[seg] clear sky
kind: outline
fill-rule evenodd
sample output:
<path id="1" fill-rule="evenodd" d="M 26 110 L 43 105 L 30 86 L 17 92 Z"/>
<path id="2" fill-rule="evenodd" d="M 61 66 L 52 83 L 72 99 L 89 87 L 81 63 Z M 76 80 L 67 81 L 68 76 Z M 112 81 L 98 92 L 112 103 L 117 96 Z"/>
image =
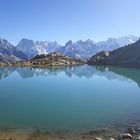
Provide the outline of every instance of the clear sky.
<path id="1" fill-rule="evenodd" d="M 61 44 L 69 40 L 75 41 L 80 39 L 84 40 L 89 38 L 95 40 L 93 41 L 98 41 L 105 40 L 109 37 L 115 37 L 127 35 L 136 35 L 140 36 L 140 0 L 0 0 L 0 37 L 8 40 L 15 45 L 21 38 L 27 38 L 35 40 L 42 40 L 57 41 Z"/>

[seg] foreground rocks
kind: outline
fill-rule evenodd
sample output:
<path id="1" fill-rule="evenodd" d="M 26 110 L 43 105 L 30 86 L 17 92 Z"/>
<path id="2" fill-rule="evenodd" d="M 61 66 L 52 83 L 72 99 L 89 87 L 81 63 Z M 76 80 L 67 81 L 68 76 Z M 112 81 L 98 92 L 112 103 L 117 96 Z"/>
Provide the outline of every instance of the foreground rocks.
<path id="1" fill-rule="evenodd" d="M 81 132 L 76 133 L 70 132 L 71 131 L 66 132 L 62 130 L 62 133 L 57 133 L 57 130 L 51 130 L 41 129 L 33 130 L 25 129 L 21 131 L 22 130 L 15 129 L 4 131 L 2 132 L 1 130 L 0 135 L 0 140 L 63 140 L 61 139 L 70 140 L 140 140 L 140 133 L 135 130 L 137 128 L 130 127 L 132 128 L 127 128 L 125 132 L 118 130 L 120 129 L 109 128 L 105 128 L 93 129 L 92 131 L 92 135 L 91 133 L 79 133 Z M 132 135 L 128 133 L 128 131 L 133 132 L 135 131 L 136 133 Z M 87 130 L 90 132 L 92 130 Z"/>
<path id="2" fill-rule="evenodd" d="M 110 129 L 108 128 L 99 128 L 101 129 L 97 129 L 89 130 L 89 135 L 100 135 L 98 134 L 102 135 L 100 134 L 110 133 Z"/>
<path id="3" fill-rule="evenodd" d="M 132 139 L 132 135 L 128 133 L 124 133 L 126 134 L 120 134 L 118 138 L 119 140 L 122 139 Z"/>

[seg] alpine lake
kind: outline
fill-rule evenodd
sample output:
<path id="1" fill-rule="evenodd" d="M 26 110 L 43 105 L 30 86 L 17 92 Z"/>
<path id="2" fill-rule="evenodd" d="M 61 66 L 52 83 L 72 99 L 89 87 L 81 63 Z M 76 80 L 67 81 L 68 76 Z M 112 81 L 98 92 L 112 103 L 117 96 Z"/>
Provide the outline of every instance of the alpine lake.
<path id="1" fill-rule="evenodd" d="M 0 140 L 34 140 L 57 139 L 55 140 L 64 139 L 91 139 L 95 136 L 100 136 L 104 139 L 108 139 L 110 137 L 115 137 L 122 132 L 125 132 L 129 126 L 133 126 L 140 127 L 140 69 L 126 68 L 116 67 L 94 66 L 83 65 L 82 66 L 51 68 L 32 68 L 26 67 L 22 68 L 18 67 L 12 67 L 0 68 Z"/>

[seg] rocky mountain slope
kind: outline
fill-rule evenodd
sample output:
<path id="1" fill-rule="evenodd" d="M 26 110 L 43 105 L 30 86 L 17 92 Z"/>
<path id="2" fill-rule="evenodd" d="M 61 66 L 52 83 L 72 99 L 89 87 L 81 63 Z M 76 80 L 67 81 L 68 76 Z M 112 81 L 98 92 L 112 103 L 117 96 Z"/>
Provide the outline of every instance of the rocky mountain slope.
<path id="1" fill-rule="evenodd" d="M 110 52 L 101 52 L 92 57 L 91 58 L 88 62 L 88 64 L 93 64 L 110 65 L 116 65 L 130 67 L 140 67 L 140 38 L 138 41 L 134 43 L 129 45 L 115 50 Z"/>
<path id="2" fill-rule="evenodd" d="M 65 56 L 62 54 L 55 52 L 54 53 L 46 54 L 38 55 L 31 59 L 27 61 L 23 61 L 10 64 L 13 66 L 25 66 L 29 67 L 27 66 L 32 67 L 44 67 L 55 66 L 53 67 L 58 66 L 70 66 L 77 65 L 81 65 L 85 63 L 84 61 L 72 58 Z"/>
<path id="3" fill-rule="evenodd" d="M 14 62 L 21 61 L 21 59 L 16 57 L 17 56 L 12 55 L 8 55 L 0 54 L 0 62 L 6 63 L 10 63 Z"/>
<path id="4" fill-rule="evenodd" d="M 24 52 L 28 57 L 28 59 L 30 59 L 36 56 L 36 55 L 47 54 L 54 52 L 61 47 L 57 42 L 40 41 L 33 42 L 35 41 L 27 39 L 22 39 L 18 44 L 16 47 L 17 49 Z"/>
<path id="5" fill-rule="evenodd" d="M 17 48 L 15 47 L 6 40 L 4 39 L 0 39 L 0 62 L 12 62 L 22 60 L 27 59 L 26 53 L 25 55 L 22 51 L 17 50 Z"/>

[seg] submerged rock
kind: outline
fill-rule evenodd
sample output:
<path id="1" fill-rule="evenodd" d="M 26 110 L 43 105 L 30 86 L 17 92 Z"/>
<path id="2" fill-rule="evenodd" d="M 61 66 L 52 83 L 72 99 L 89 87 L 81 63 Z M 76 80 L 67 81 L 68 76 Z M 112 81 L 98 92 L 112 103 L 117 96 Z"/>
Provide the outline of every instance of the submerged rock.
<path id="1" fill-rule="evenodd" d="M 119 140 L 122 139 L 132 139 L 132 135 L 128 133 L 124 133 L 126 134 L 120 134 L 118 138 Z"/>
<path id="2" fill-rule="evenodd" d="M 115 138 L 110 138 L 110 140 L 115 140 Z"/>
<path id="3" fill-rule="evenodd" d="M 54 135 L 56 134 L 52 131 L 47 131 L 42 134 L 46 135 Z"/>
<path id="4" fill-rule="evenodd" d="M 126 132 L 132 135 L 132 136 L 136 134 L 136 132 L 134 128 L 128 128 Z"/>
<path id="5" fill-rule="evenodd" d="M 103 139 L 99 137 L 95 137 L 95 139 L 93 140 L 103 140 Z"/>
<path id="6" fill-rule="evenodd" d="M 140 140 L 140 136 L 137 136 L 133 139 L 136 140 Z"/>
<path id="7" fill-rule="evenodd" d="M 89 131 L 89 134 L 92 135 L 97 134 L 95 135 L 102 134 L 103 134 L 111 131 L 110 130 L 109 128 L 101 128 L 99 129 L 94 129 Z"/>

